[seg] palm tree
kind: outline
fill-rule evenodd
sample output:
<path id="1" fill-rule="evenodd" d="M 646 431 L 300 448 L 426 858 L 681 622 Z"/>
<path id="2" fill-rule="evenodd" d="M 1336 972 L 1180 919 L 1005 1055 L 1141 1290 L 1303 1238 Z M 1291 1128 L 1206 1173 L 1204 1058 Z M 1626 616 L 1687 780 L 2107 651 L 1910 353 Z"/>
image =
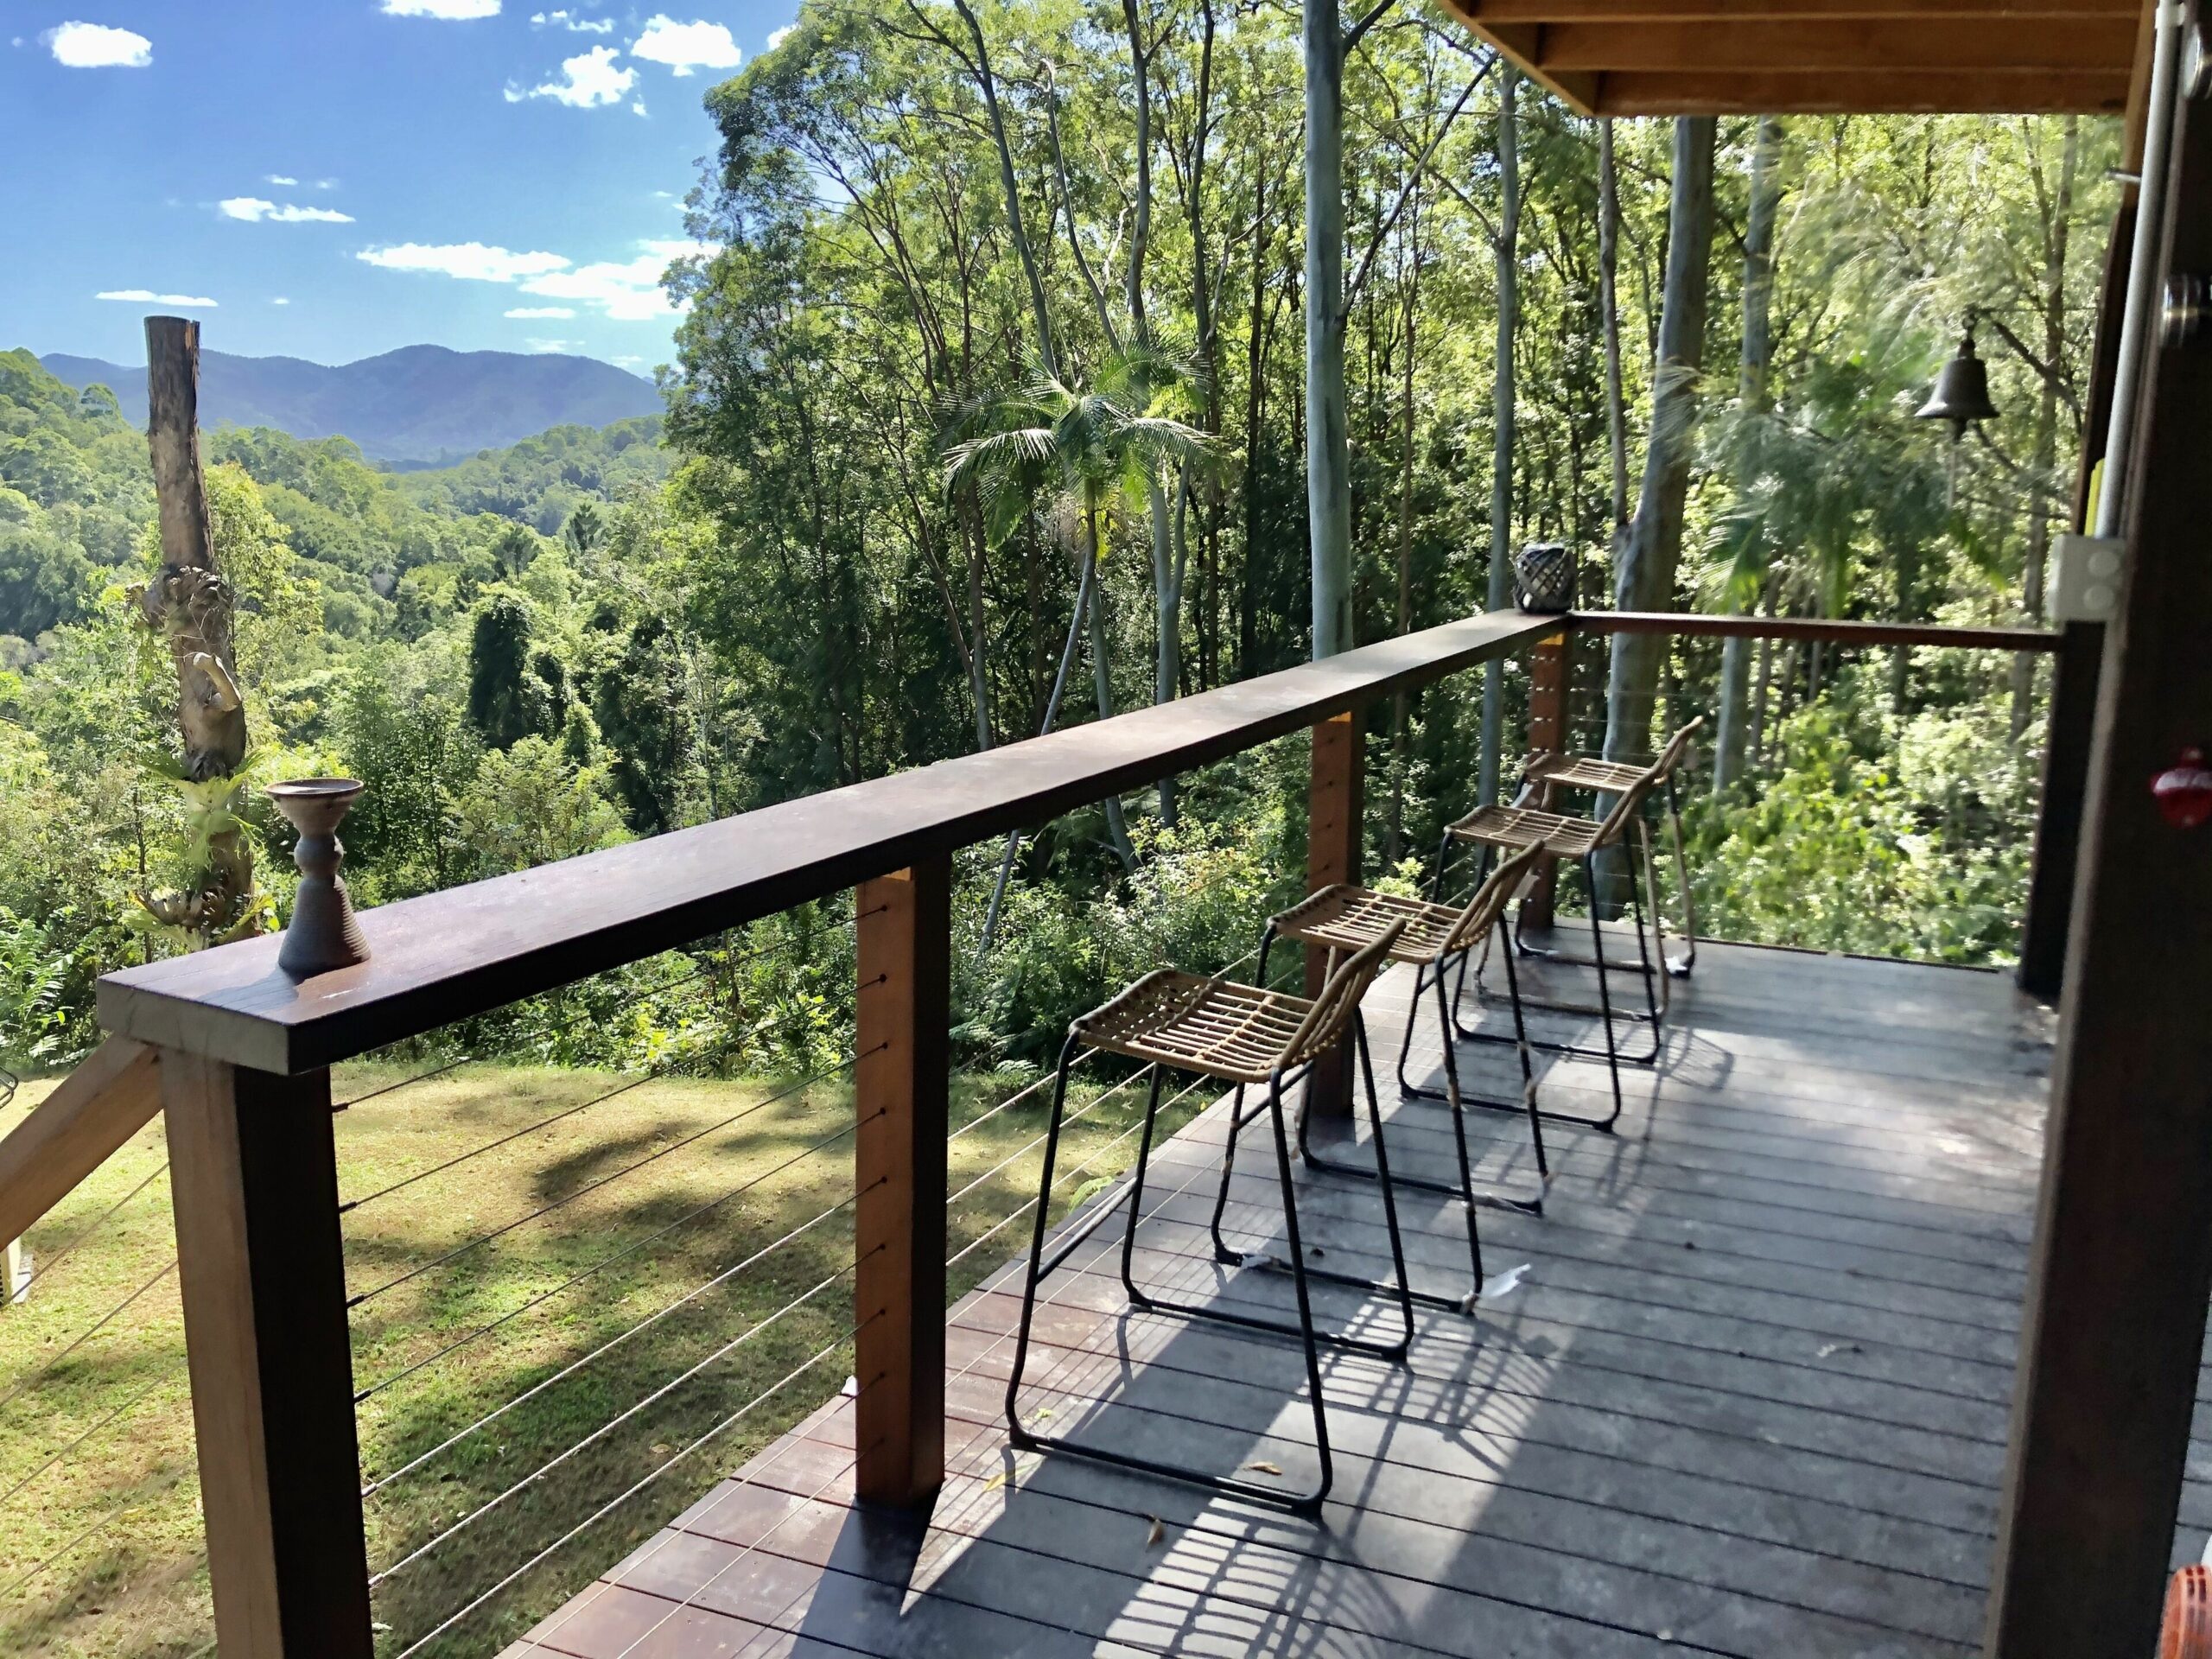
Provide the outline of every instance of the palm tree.
<path id="1" fill-rule="evenodd" d="M 1096 573 L 1118 512 L 1143 513 L 1166 467 L 1210 463 L 1214 451 L 1211 436 L 1167 412 L 1180 395 L 1180 378 L 1163 373 L 1159 353 L 1143 350 L 1110 355 L 1090 390 L 1077 390 L 1046 370 L 1020 391 L 969 410 L 960 424 L 981 429 L 946 449 L 946 489 L 975 488 L 991 543 L 1002 543 L 1041 502 L 1055 505 L 1077 561 L 1079 591 L 1039 734 L 1053 728 L 1086 611 L 1090 626 L 1095 683 L 1100 718 L 1114 712 L 1104 609 Z M 991 943 L 1020 836 L 1011 834 L 985 923 L 983 948 Z M 1117 799 L 1103 803 L 1113 844 L 1126 868 L 1135 861 Z"/>

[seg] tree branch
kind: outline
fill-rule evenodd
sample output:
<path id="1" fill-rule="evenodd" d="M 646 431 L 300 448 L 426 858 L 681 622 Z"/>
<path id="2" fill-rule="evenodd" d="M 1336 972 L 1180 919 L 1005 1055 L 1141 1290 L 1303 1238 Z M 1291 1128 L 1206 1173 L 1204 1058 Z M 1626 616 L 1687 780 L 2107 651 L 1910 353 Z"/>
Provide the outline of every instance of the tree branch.
<path id="1" fill-rule="evenodd" d="M 1376 0 L 1376 3 L 1345 32 L 1342 46 L 1343 54 L 1348 57 L 1363 36 L 1395 4 L 1395 0 Z"/>
<path id="2" fill-rule="evenodd" d="M 1435 153 L 1462 110 L 1497 60 L 1494 54 L 1469 81 L 1413 167 L 1405 185 L 1384 219 L 1381 222 L 1342 300 L 1342 313 L 1348 317 L 1372 269 L 1376 255 L 1403 211 Z"/>

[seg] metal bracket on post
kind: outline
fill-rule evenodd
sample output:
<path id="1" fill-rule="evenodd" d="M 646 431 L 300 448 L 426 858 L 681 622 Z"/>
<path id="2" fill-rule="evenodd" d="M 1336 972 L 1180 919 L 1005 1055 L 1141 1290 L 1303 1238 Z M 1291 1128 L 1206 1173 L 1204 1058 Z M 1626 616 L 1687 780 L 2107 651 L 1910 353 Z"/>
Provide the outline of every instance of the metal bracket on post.
<path id="1" fill-rule="evenodd" d="M 2058 537 L 2054 551 L 2050 607 L 2050 618 L 2058 624 L 2110 622 L 2115 612 L 2126 561 L 2126 543 L 2120 538 L 2069 534 Z"/>

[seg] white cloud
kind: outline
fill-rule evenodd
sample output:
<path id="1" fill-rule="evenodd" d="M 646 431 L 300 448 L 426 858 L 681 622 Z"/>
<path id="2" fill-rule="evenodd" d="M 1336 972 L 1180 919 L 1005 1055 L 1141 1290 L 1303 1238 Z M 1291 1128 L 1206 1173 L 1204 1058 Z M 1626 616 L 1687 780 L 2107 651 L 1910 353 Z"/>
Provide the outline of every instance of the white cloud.
<path id="1" fill-rule="evenodd" d="M 632 112 L 642 118 L 647 117 L 649 112 L 646 105 L 642 99 L 638 99 L 632 103 L 631 107 Z"/>
<path id="2" fill-rule="evenodd" d="M 265 175 L 265 181 L 278 187 L 296 187 L 300 181 L 296 177 L 282 175 L 271 174 Z"/>
<path id="3" fill-rule="evenodd" d="M 782 27 L 772 31 L 766 38 L 766 47 L 770 51 L 778 48 L 796 31 L 796 24 Z"/>
<path id="4" fill-rule="evenodd" d="M 324 178 L 315 181 L 311 188 L 318 191 L 327 191 L 336 188 L 339 181 L 334 178 Z"/>
<path id="5" fill-rule="evenodd" d="M 55 60 L 65 67 L 79 68 L 149 67 L 152 60 L 149 38 L 127 29 L 71 20 L 47 31 L 40 37 L 49 48 Z"/>
<path id="6" fill-rule="evenodd" d="M 620 53 L 614 48 L 601 46 L 562 62 L 563 79 L 542 84 L 524 93 L 511 85 L 505 93 L 507 102 L 519 102 L 527 98 L 550 98 L 575 108 L 588 108 L 619 104 L 629 94 L 638 78 L 635 70 L 614 67 Z"/>
<path id="7" fill-rule="evenodd" d="M 574 301 L 595 307 L 604 317 L 615 321 L 654 321 L 677 313 L 661 286 L 661 277 L 672 260 L 715 252 L 714 246 L 686 241 L 649 241 L 638 245 L 645 251 L 631 261 L 600 262 L 535 277 L 522 283 L 523 292 L 543 297 Z"/>
<path id="8" fill-rule="evenodd" d="M 288 306 L 292 302 L 288 296 L 275 296 L 269 302 L 274 306 Z"/>
<path id="9" fill-rule="evenodd" d="M 154 304 L 187 308 L 215 308 L 219 303 L 212 298 L 174 294 L 162 294 L 142 289 L 102 291 L 96 294 L 96 300 Z"/>
<path id="10" fill-rule="evenodd" d="M 605 318 L 619 321 L 652 321 L 676 315 L 661 286 L 661 277 L 673 260 L 709 256 L 720 251 L 717 245 L 678 239 L 640 241 L 636 257 L 575 265 L 563 256 L 543 251 L 519 253 L 480 243 L 438 245 L 410 244 L 360 251 L 358 259 L 387 269 L 438 274 L 461 279 L 516 284 L 522 294 L 558 304 L 514 307 L 505 315 L 524 320 L 565 320 L 578 315 L 577 306 L 588 307 Z"/>
<path id="11" fill-rule="evenodd" d="M 613 359 L 617 365 L 624 366 L 632 366 L 643 364 L 645 360 L 643 357 L 632 354 L 617 356 Z"/>
<path id="12" fill-rule="evenodd" d="M 656 15 L 648 21 L 642 34 L 630 47 L 631 56 L 669 66 L 677 76 L 688 75 L 696 68 L 726 69 L 738 67 L 743 56 L 726 25 L 703 21 L 681 24 L 664 15 Z"/>
<path id="13" fill-rule="evenodd" d="M 397 16 L 416 16 L 450 21 L 479 19 L 499 15 L 501 0 L 383 0 L 382 10 L 385 14 Z"/>
<path id="14" fill-rule="evenodd" d="M 613 18 L 593 20 L 582 17 L 566 10 L 534 13 L 530 20 L 534 26 L 562 28 L 569 31 L 603 35 L 611 33 L 615 26 Z"/>
<path id="15" fill-rule="evenodd" d="M 248 222 L 299 223 L 308 222 L 354 223 L 352 216 L 333 209 L 287 204 L 280 206 L 264 199 L 248 197 L 226 199 L 218 204 L 218 210 L 226 217 Z"/>
<path id="16" fill-rule="evenodd" d="M 361 251 L 356 256 L 359 260 L 385 269 L 440 274 L 461 279 L 509 283 L 564 270 L 572 263 L 563 257 L 544 251 L 515 252 L 476 242 L 455 245 L 421 245 L 410 243 Z"/>
<path id="17" fill-rule="evenodd" d="M 543 353 L 552 353 L 563 352 L 575 343 L 563 339 L 550 339 L 539 337 L 527 337 L 525 342 L 533 352 Z"/>

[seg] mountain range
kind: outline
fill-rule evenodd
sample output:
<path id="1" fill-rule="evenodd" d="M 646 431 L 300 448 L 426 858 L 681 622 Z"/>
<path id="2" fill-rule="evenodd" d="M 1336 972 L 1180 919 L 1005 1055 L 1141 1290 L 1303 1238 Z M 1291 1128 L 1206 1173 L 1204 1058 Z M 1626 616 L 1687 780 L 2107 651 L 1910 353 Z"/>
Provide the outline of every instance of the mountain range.
<path id="1" fill-rule="evenodd" d="M 597 359 L 560 354 L 461 352 L 428 345 L 410 346 L 334 367 L 288 357 L 247 358 L 205 350 L 201 354 L 200 419 L 203 425 L 270 426 L 304 440 L 340 435 L 353 440 L 369 459 L 403 467 L 444 464 L 565 424 L 601 427 L 628 417 L 661 412 L 661 398 L 652 383 Z M 50 374 L 74 388 L 104 383 L 115 393 L 125 417 L 142 428 L 146 419 L 146 369 L 54 353 L 39 359 Z"/>

